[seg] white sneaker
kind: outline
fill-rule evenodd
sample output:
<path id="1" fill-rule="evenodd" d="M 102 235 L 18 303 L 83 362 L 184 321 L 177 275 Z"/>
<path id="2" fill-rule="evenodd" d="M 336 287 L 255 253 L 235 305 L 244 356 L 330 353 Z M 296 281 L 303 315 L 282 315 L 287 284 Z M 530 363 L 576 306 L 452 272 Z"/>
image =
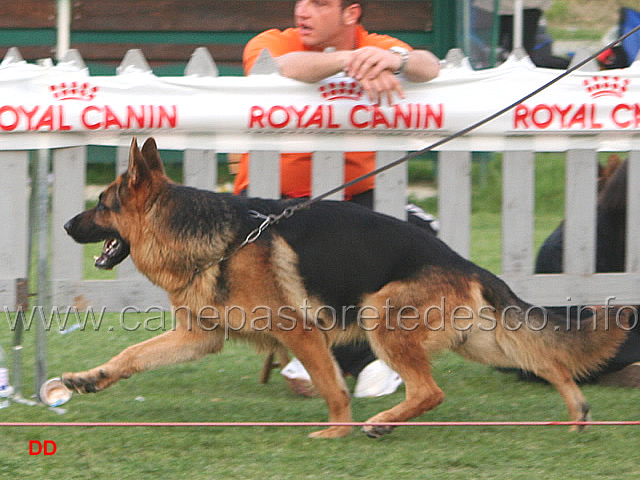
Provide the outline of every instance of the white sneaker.
<path id="1" fill-rule="evenodd" d="M 280 372 L 286 379 L 287 384 L 290 390 L 293 394 L 308 397 L 312 397 L 317 395 L 317 392 L 309 374 L 299 360 L 294 357 Z"/>
<path id="2" fill-rule="evenodd" d="M 311 380 L 310 376 L 302 364 L 298 359 L 294 357 L 281 371 L 282 375 L 289 379 L 294 379 Z"/>
<path id="3" fill-rule="evenodd" d="M 385 363 L 379 359 L 372 362 L 365 367 L 359 375 L 354 390 L 353 396 L 357 398 L 368 397 L 375 397 L 387 395 L 395 392 L 398 386 L 402 384 L 402 380 L 398 374 L 394 371 Z"/>

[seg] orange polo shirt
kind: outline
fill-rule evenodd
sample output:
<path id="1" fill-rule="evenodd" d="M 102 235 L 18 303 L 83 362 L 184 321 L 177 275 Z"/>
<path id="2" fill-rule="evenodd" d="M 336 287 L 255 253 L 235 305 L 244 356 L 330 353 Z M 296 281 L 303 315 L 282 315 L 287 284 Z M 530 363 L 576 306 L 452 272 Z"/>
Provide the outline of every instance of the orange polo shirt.
<path id="1" fill-rule="evenodd" d="M 268 30 L 258 35 L 248 42 L 243 52 L 243 65 L 246 75 L 250 72 L 261 51 L 266 48 L 273 58 L 292 52 L 309 50 L 302 42 L 297 29 L 289 28 L 283 31 L 275 29 Z M 283 153 L 280 160 L 281 174 L 281 195 L 292 198 L 307 197 L 311 195 L 311 153 Z M 345 163 L 344 182 L 350 181 L 375 169 L 375 159 L 374 152 L 345 152 Z M 397 45 L 410 50 L 410 46 L 399 40 L 387 35 L 370 34 L 362 26 L 358 26 L 356 43 L 357 47 L 374 46 L 387 49 Z M 248 154 L 241 156 L 234 186 L 234 193 L 238 194 L 247 188 L 249 163 Z M 354 184 L 345 190 L 346 199 L 374 188 L 375 181 L 373 177 Z"/>

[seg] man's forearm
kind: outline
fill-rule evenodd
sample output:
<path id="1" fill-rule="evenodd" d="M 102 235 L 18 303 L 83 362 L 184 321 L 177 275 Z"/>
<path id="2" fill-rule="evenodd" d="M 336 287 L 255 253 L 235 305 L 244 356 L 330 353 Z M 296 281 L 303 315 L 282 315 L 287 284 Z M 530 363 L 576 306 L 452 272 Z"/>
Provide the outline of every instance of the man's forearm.
<path id="1" fill-rule="evenodd" d="M 334 52 L 293 52 L 280 56 L 275 59 L 281 75 L 290 78 L 306 82 L 316 82 L 333 75 L 344 70 L 348 56 L 350 52 L 346 51 L 336 51 Z"/>
<path id="2" fill-rule="evenodd" d="M 306 82 L 316 82 L 345 70 L 353 51 L 336 51 L 334 52 L 293 52 L 280 56 L 275 59 L 281 75 L 290 78 Z M 426 82 L 438 76 L 440 68 L 440 64 L 438 58 L 430 52 L 425 50 L 411 50 L 409 54 L 407 64 L 404 70 L 404 74 L 409 81 L 418 82 Z M 392 57 L 397 54 L 389 53 Z"/>
<path id="3" fill-rule="evenodd" d="M 416 82 L 425 82 L 434 79 L 439 75 L 440 69 L 440 63 L 438 58 L 430 52 L 425 50 L 413 50 L 409 52 L 407 64 L 404 71 L 404 74 L 409 81 Z"/>

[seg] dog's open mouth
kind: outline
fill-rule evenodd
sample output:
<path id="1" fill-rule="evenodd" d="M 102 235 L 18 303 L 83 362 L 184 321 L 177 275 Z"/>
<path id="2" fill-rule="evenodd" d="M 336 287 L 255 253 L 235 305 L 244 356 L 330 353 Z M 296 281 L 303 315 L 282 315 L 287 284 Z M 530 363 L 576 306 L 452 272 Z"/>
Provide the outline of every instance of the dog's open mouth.
<path id="1" fill-rule="evenodd" d="M 129 246 L 125 241 L 120 238 L 110 238 L 105 241 L 101 255 L 95 259 L 94 267 L 101 269 L 111 269 L 120 263 L 128 256 L 130 251 Z"/>

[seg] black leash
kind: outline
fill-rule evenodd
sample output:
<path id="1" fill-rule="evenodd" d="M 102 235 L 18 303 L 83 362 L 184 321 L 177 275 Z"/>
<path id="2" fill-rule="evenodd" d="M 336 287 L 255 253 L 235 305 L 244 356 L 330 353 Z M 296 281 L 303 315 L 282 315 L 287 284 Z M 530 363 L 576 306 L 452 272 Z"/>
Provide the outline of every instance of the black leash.
<path id="1" fill-rule="evenodd" d="M 222 257 L 216 261 L 210 262 L 202 267 L 196 267 L 194 275 L 203 271 L 228 259 L 246 245 L 257 240 L 264 230 L 284 218 L 290 218 L 296 211 L 308 208 L 313 204 L 364 180 L 383 172 L 405 162 L 420 156 L 444 144 L 462 136 L 488 123 L 553 85 L 559 81 L 588 63 L 604 52 L 640 30 L 640 24 L 628 32 L 603 47 L 598 51 L 579 62 L 545 84 L 507 106 L 467 127 L 441 139 L 422 149 L 408 154 L 392 162 L 377 168 L 370 172 L 295 205 L 286 208 L 279 214 L 263 215 L 253 211 L 253 215 L 264 220 L 259 227 L 251 231 L 244 241 L 229 254 Z"/>

